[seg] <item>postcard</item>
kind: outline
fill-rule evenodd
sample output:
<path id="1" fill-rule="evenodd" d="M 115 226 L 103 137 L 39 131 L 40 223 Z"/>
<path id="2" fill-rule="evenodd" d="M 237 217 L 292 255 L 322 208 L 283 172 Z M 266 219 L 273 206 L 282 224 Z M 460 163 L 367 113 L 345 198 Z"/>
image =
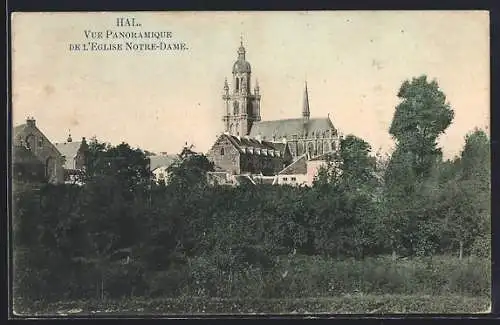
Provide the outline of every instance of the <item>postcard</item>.
<path id="1" fill-rule="evenodd" d="M 11 129 L 12 214 L 11 219 L 12 314 L 17 317 L 71 317 L 243 315 L 441 314 L 489 312 L 491 301 L 490 69 L 489 14 L 485 11 L 439 11 L 165 12 L 16 12 L 12 14 L 11 53 L 12 88 Z"/>

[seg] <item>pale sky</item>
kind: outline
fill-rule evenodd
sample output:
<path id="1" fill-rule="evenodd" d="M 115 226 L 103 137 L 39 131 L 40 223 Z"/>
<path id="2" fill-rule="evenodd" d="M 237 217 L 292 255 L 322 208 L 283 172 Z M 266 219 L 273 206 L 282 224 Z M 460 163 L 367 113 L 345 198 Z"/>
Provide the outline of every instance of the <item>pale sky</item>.
<path id="1" fill-rule="evenodd" d="M 425 74 L 431 79 L 436 79 L 455 112 L 455 120 L 439 141 L 447 158 L 459 154 L 466 134 L 476 127 L 490 128 L 489 18 L 487 12 L 430 11 L 414 12 L 337 11 L 333 12 L 260 12 L 66 13 L 15 13 L 12 24 L 13 125 L 23 124 L 27 115 L 34 116 L 40 129 L 53 142 L 64 142 L 70 129 L 74 140 L 96 135 L 99 140 L 117 144 L 124 141 L 135 147 L 156 152 L 178 153 L 186 141 L 195 145 L 195 150 L 206 152 L 222 130 L 223 103 L 221 96 L 225 76 L 231 81 L 231 71 L 242 34 L 247 58 L 252 67 L 252 88 L 257 77 L 261 90 L 261 114 L 263 120 L 301 117 L 304 83 L 307 78 L 311 117 L 330 117 L 340 133 L 359 136 L 369 142 L 374 150 L 390 151 L 394 144 L 388 132 L 398 99 L 396 95 L 403 80 Z M 189 49 L 185 51 L 91 51 L 69 52 L 69 43 L 87 43 L 84 30 L 103 31 L 109 30 L 116 31 L 172 32 L 173 38 L 164 42 L 185 42 Z M 135 17 L 142 27 L 116 27 L 116 17 Z M 98 42 L 123 42 L 128 40 L 103 39 Z"/>

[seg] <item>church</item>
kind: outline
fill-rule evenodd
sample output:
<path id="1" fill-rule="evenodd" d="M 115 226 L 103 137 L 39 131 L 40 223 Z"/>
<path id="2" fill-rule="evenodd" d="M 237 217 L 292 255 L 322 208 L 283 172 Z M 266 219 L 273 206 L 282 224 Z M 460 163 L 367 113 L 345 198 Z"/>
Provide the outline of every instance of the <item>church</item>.
<path id="1" fill-rule="evenodd" d="M 260 88 L 257 81 L 252 93 L 251 65 L 246 58 L 246 50 L 242 42 L 237 52 L 237 58 L 232 67 L 232 80 L 231 85 L 225 79 L 222 96 L 224 107 L 224 114 L 223 119 L 225 133 L 233 136 L 240 137 L 246 136 L 275 143 L 282 143 L 286 141 L 294 159 L 306 154 L 307 157 L 312 158 L 334 150 L 338 147 L 338 133 L 329 117 L 311 117 L 308 94 L 307 83 L 305 85 L 301 117 L 266 121 L 261 121 L 261 107 L 260 103 L 261 97 Z"/>
<path id="2" fill-rule="evenodd" d="M 310 160 L 335 150 L 338 146 L 339 138 L 338 133 L 329 117 L 311 118 L 307 85 L 305 85 L 301 117 L 267 121 L 261 121 L 261 98 L 260 87 L 256 81 L 252 92 L 251 65 L 246 59 L 246 50 L 242 42 L 237 52 L 237 58 L 232 67 L 232 80 L 230 85 L 227 78 L 224 82 L 223 95 L 224 114 L 222 118 L 224 129 L 224 134 L 220 135 L 212 147 L 207 153 L 207 157 L 219 168 L 235 175 L 244 174 L 277 175 L 282 170 L 300 158 Z"/>

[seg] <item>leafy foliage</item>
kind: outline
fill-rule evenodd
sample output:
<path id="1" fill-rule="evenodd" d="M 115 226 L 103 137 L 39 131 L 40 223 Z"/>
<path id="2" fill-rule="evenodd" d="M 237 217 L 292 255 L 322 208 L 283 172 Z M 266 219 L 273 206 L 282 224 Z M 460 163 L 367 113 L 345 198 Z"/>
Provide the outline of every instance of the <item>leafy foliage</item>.
<path id="1" fill-rule="evenodd" d="M 484 294 L 488 278 L 484 268 L 474 269 L 465 258 L 484 263 L 489 254 L 490 228 L 490 159 L 489 138 L 485 132 L 477 129 L 467 135 L 461 156 L 444 162 L 436 141 L 452 121 L 453 113 L 436 82 L 420 77 L 402 85 L 399 94 L 402 101 L 397 107 L 390 130 L 396 141 L 395 151 L 389 156 L 374 153 L 367 142 L 352 134 L 340 140 L 340 151 L 329 154 L 329 162 L 320 170 L 311 188 L 267 185 L 231 187 L 208 185 L 206 173 L 215 167 L 205 156 L 184 151 L 168 170 L 168 183 L 156 184 L 151 181 L 148 153 L 124 143 L 114 146 L 93 140 L 89 145 L 86 182 L 84 186 L 15 183 L 13 196 L 13 239 L 15 243 L 15 295 L 28 301 L 64 299 L 104 299 L 137 296 L 263 297 L 267 298 L 343 294 L 358 290 L 374 293 L 432 292 L 431 288 L 441 288 L 439 294 Z M 408 257 L 417 271 L 409 271 L 402 257 Z M 445 263 L 438 259 L 439 255 L 452 255 Z"/>

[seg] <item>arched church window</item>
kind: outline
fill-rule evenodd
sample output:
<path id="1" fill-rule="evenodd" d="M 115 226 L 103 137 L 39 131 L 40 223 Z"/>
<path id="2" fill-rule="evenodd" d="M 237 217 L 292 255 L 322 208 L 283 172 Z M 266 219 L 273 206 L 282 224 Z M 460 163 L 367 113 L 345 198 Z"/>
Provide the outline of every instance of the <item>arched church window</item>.
<path id="1" fill-rule="evenodd" d="M 220 150 L 220 155 L 223 156 L 224 154 L 224 150 L 223 146 Z"/>
<path id="2" fill-rule="evenodd" d="M 317 147 L 318 149 L 318 155 L 322 155 L 323 153 L 323 144 L 320 142 Z"/>
<path id="3" fill-rule="evenodd" d="M 38 142 L 38 147 L 43 147 L 43 138 L 41 137 L 39 137 Z"/>
<path id="4" fill-rule="evenodd" d="M 331 150 L 334 151 L 336 150 L 336 146 L 335 141 L 332 141 L 331 144 Z"/>
<path id="5" fill-rule="evenodd" d="M 303 141 L 298 141 L 297 146 L 297 155 L 299 156 L 303 154 L 304 154 L 304 146 L 302 142 Z"/>
<path id="6" fill-rule="evenodd" d="M 323 144 L 324 150 L 324 152 L 326 152 L 330 151 L 329 144 L 328 142 L 324 142 Z"/>
<path id="7" fill-rule="evenodd" d="M 236 78 L 236 91 L 239 91 L 239 87 L 240 83 L 239 82 L 239 78 Z"/>
<path id="8" fill-rule="evenodd" d="M 307 146 L 307 151 L 310 155 L 314 155 L 314 146 L 312 142 L 310 142 Z"/>

